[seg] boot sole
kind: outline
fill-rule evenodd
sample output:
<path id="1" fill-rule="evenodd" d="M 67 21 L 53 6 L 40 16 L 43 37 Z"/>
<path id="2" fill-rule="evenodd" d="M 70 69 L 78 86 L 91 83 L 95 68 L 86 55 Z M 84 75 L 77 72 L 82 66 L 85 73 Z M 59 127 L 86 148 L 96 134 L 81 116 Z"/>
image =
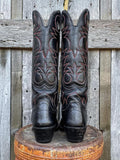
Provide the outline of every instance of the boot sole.
<path id="1" fill-rule="evenodd" d="M 52 126 L 46 127 L 33 127 L 32 129 L 34 132 L 36 141 L 39 143 L 47 143 L 51 142 L 54 132 L 56 128 L 56 125 Z"/>
<path id="2" fill-rule="evenodd" d="M 86 127 L 78 127 L 64 126 L 64 127 L 68 141 L 74 143 L 78 143 L 83 141 L 84 136 L 86 129 Z"/>

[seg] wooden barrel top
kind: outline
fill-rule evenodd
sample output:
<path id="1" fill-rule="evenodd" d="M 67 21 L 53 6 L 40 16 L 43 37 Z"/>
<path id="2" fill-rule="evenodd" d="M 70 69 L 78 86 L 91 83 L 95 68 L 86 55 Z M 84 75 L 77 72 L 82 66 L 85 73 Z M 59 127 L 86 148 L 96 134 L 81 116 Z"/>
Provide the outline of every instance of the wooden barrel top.
<path id="1" fill-rule="evenodd" d="M 87 126 L 86 134 L 85 134 L 83 142 L 77 143 L 72 143 L 68 142 L 66 138 L 65 133 L 60 131 L 56 131 L 52 140 L 52 142 L 44 144 L 42 143 L 38 143 L 35 141 L 34 134 L 32 130 L 32 125 L 30 125 L 20 129 L 16 134 L 15 137 L 14 145 L 14 149 L 16 157 L 16 160 L 61 160 L 61 159 L 66 160 L 98 160 L 101 156 L 103 149 L 103 136 L 101 132 L 95 128 L 91 126 Z"/>

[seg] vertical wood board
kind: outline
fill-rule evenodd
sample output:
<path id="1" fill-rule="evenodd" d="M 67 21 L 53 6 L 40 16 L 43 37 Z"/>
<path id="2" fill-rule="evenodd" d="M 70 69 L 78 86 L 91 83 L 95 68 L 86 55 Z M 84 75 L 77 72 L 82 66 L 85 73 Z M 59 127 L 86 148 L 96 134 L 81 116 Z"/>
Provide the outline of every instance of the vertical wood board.
<path id="1" fill-rule="evenodd" d="M 111 51 L 101 51 L 100 54 L 100 128 L 103 132 L 104 138 L 104 149 L 102 158 L 106 160 L 109 160 L 110 158 L 110 119 L 111 103 L 111 83 L 110 79 L 111 73 Z"/>
<path id="2" fill-rule="evenodd" d="M 0 50 L 0 85 L 0 160 L 10 160 L 10 94 L 11 76 L 11 52 L 10 50 L 6 50 L 2 49 L 4 50 Z M 9 0 L 1 0 L 0 3 L 0 18 L 3 19 L 10 19 L 11 15 L 11 1 Z"/>
<path id="3" fill-rule="evenodd" d="M 15 159 L 14 150 L 14 137 L 15 133 L 19 128 L 20 130 L 21 125 L 21 121 L 22 107 L 22 74 L 22 51 L 20 50 L 12 50 L 11 53 L 12 51 L 11 57 L 12 55 L 12 64 L 11 73 L 12 79 L 11 88 L 11 160 L 13 160 Z M 11 18 L 14 19 L 21 19 L 22 17 L 22 0 L 11 0 Z"/>
<path id="4" fill-rule="evenodd" d="M 112 0 L 112 19 L 120 19 L 120 0 Z"/>
<path id="5" fill-rule="evenodd" d="M 10 19 L 11 17 L 11 0 L 0 0 L 0 12 L 2 16 L 2 19 Z"/>
<path id="6" fill-rule="evenodd" d="M 10 158 L 10 81 L 11 77 L 10 75 L 11 63 L 11 59 L 10 50 L 0 50 L 0 74 L 1 72 L 0 81 L 0 160 L 9 160 Z"/>
<path id="7" fill-rule="evenodd" d="M 110 81 L 111 75 L 111 52 L 110 50 L 106 51 L 107 50 L 101 50 L 100 53 L 100 128 L 103 132 L 104 140 L 104 148 L 103 153 L 101 159 L 104 160 L 110 160 L 110 146 L 111 148 L 110 141 L 110 120 L 111 102 L 111 79 Z M 105 20 L 111 20 L 112 8 L 112 0 L 100 0 L 100 19 Z"/>
<path id="8" fill-rule="evenodd" d="M 11 0 L 12 4 L 11 2 L 12 7 L 11 5 L 12 10 L 11 11 L 11 15 L 12 17 L 10 18 L 15 19 L 22 19 L 22 14 L 23 16 L 22 12 L 22 8 L 23 10 L 22 5 L 22 0 Z"/>
<path id="9" fill-rule="evenodd" d="M 22 102 L 23 112 L 22 123 L 23 123 L 22 125 L 24 126 L 31 123 L 31 112 L 29 112 L 29 114 L 27 115 L 25 114 L 26 112 L 31 111 L 32 107 L 32 77 L 31 79 L 32 75 L 32 55 L 31 51 L 27 51 L 23 50 L 23 64 L 22 75 L 23 73 L 22 80 Z M 27 118 L 27 122 L 26 120 Z"/>
<path id="10" fill-rule="evenodd" d="M 88 56 L 88 97 L 87 112 L 88 124 L 96 127 L 99 128 L 99 51 L 89 51 Z"/>
<path id="11" fill-rule="evenodd" d="M 11 88 L 11 160 L 14 159 L 14 136 L 16 131 L 21 128 L 21 114 L 22 110 L 21 105 L 21 100 L 22 90 L 21 92 L 22 84 L 22 74 L 21 70 L 22 66 L 22 54 L 20 50 L 19 51 L 17 50 L 12 50 L 12 71 L 11 75 L 12 77 L 11 81 L 12 79 Z"/>
<path id="12" fill-rule="evenodd" d="M 118 160 L 120 156 L 120 122 L 119 124 L 120 118 L 120 68 L 119 70 L 120 66 L 120 51 L 113 50 L 112 53 L 112 64 L 111 68 L 112 66 L 111 75 L 111 160 Z"/>
<path id="13" fill-rule="evenodd" d="M 119 70 L 120 64 L 120 50 L 113 50 L 112 52 L 112 56 L 111 73 L 111 160 L 118 160 L 120 157 L 120 122 L 119 124 L 120 118 L 120 68 Z M 120 19 L 120 0 L 112 0 L 112 19 Z"/>

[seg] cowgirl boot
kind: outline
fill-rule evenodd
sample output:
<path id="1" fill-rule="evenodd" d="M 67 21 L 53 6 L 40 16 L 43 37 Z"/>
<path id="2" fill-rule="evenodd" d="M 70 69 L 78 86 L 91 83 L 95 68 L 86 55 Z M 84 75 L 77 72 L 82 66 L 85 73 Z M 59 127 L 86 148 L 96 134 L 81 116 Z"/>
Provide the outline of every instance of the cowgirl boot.
<path id="1" fill-rule="evenodd" d="M 73 142 L 79 142 L 83 140 L 84 134 L 86 130 L 86 123 L 87 115 L 86 111 L 87 97 L 88 80 L 87 76 L 88 58 L 88 34 L 89 16 L 89 12 L 86 8 L 80 16 L 78 21 L 77 26 L 74 26 L 70 16 L 68 12 L 63 10 L 62 15 L 62 22 L 63 26 L 62 31 L 62 90 L 61 88 L 62 114 L 61 127 L 65 130 L 67 137 L 68 141 Z"/>
<path id="2" fill-rule="evenodd" d="M 50 142 L 52 139 L 55 128 L 56 129 L 57 125 L 56 112 L 57 108 L 58 94 L 58 64 L 59 42 L 59 26 L 58 28 L 60 21 L 60 11 L 56 11 L 52 13 L 49 19 L 48 24 L 47 26 L 44 26 L 43 21 L 38 11 L 33 11 L 32 18 L 33 16 L 33 51 L 32 78 L 32 119 L 33 129 L 35 136 L 37 142 L 44 143 Z"/>

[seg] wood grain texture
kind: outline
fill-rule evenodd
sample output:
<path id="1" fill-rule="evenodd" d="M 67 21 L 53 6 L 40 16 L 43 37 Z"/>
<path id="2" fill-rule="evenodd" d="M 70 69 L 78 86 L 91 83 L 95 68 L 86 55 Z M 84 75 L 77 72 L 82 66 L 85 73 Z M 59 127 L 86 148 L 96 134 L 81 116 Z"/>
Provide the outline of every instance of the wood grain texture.
<path id="1" fill-rule="evenodd" d="M 97 127 L 95 128 L 99 128 L 99 52 L 97 51 L 90 51 L 88 54 L 88 99 L 87 110 L 87 114 L 88 124 Z"/>
<path id="2" fill-rule="evenodd" d="M 119 124 L 120 118 L 120 69 L 119 71 L 120 63 L 120 50 L 113 50 L 112 52 L 112 56 L 111 73 L 111 160 L 118 160 L 120 156 L 120 122 Z M 120 0 L 116 0 L 112 1 L 112 19 L 119 19 L 120 21 Z"/>
<path id="3" fill-rule="evenodd" d="M 105 142 L 103 155 L 102 158 L 106 160 L 110 160 L 110 121 L 111 105 L 111 74 L 111 51 L 103 51 L 103 49 L 100 53 L 100 128 L 103 132 L 104 136 L 104 142 Z"/>
<path id="4" fill-rule="evenodd" d="M 14 159 L 14 137 L 15 131 L 19 129 L 21 126 L 21 114 L 22 110 L 21 105 L 22 105 L 21 101 L 22 89 L 21 90 L 22 86 L 22 71 L 21 73 L 22 67 L 22 55 L 21 51 L 16 50 L 12 50 L 12 75 L 11 92 L 11 159 Z"/>
<path id="5" fill-rule="evenodd" d="M 0 10 L 1 18 L 4 19 L 10 19 L 11 17 L 11 0 L 0 0 Z"/>
<path id="6" fill-rule="evenodd" d="M 120 51 L 113 50 L 112 53 L 112 58 L 111 75 L 111 160 L 118 160 L 120 156 L 120 122 L 119 124 L 120 118 L 120 68 L 119 70 L 120 66 Z"/>
<path id="7" fill-rule="evenodd" d="M 24 126 L 31 123 L 31 112 L 28 111 L 31 111 L 32 107 L 32 55 L 31 51 L 27 51 L 23 50 L 23 67 L 22 72 L 23 76 L 22 79 L 22 105 L 23 109 L 22 118 L 22 125 Z M 26 112 L 30 114 L 28 114 L 26 116 Z"/>
<path id="8" fill-rule="evenodd" d="M 11 78 L 10 74 L 11 66 L 11 55 L 9 50 L 0 50 L 0 72 L 1 76 L 0 77 L 0 160 L 9 160 L 10 158 L 10 83 Z"/>
<path id="9" fill-rule="evenodd" d="M 22 7 L 23 3 L 22 5 L 22 0 L 11 0 L 11 6 L 12 4 L 11 8 L 12 10 L 11 11 L 11 15 L 12 17 L 10 18 L 14 19 L 18 19 L 18 20 L 22 19 Z"/>
<path id="10" fill-rule="evenodd" d="M 12 66 L 11 70 L 12 74 L 11 93 L 11 160 L 13 160 L 15 159 L 14 152 L 14 135 L 16 130 L 20 129 L 22 121 L 21 119 L 22 111 L 22 52 L 23 51 L 15 49 L 17 50 L 11 50 L 12 54 Z M 22 0 L 11 0 L 11 18 L 14 19 L 21 19 L 22 17 Z"/>
<path id="11" fill-rule="evenodd" d="M 103 153 L 101 159 L 102 160 L 110 160 L 110 126 L 110 122 L 111 104 L 111 50 L 101 50 L 100 53 L 100 128 L 103 132 L 104 138 L 104 148 Z M 112 0 L 101 0 L 100 3 L 100 16 L 101 20 L 111 20 L 112 12 Z"/>
<path id="12" fill-rule="evenodd" d="M 1 50 L 0 48 L 0 160 L 10 160 L 10 100 L 11 94 L 10 96 L 11 74 L 11 51 L 9 50 Z M 1 0 L 0 3 L 0 18 L 6 19 L 10 19 L 11 15 L 11 1 L 9 0 Z"/>
<path id="13" fill-rule="evenodd" d="M 33 31 L 32 22 L 31 20 L 21 21 L 15 20 L 17 21 L 11 20 L 0 20 L 0 36 L 1 34 L 0 41 L 0 48 L 25 48 L 27 49 L 32 48 L 32 42 L 33 36 L 32 38 Z M 99 20 L 92 21 L 92 19 L 90 23 L 89 36 L 89 42 L 88 47 L 91 49 L 109 49 L 120 48 L 120 21 L 118 20 L 108 21 L 110 20 L 106 20 L 97 21 Z M 9 29 L 9 33 L 8 31 Z M 75 22 L 76 24 L 76 21 Z"/>
<path id="14" fill-rule="evenodd" d="M 120 21 L 120 0 L 112 0 L 112 19 L 119 19 Z"/>
<path id="15" fill-rule="evenodd" d="M 113 0 L 100 0 L 100 19 L 103 20 L 111 20 L 112 16 L 112 3 L 115 3 L 111 1 Z"/>
<path id="16" fill-rule="evenodd" d="M 88 56 L 88 99 L 87 110 L 87 114 L 88 122 L 87 123 L 98 128 L 99 128 L 99 52 L 98 50 L 93 50 L 95 51 L 89 51 Z M 96 20 L 99 19 L 99 0 L 85 0 L 83 1 L 75 0 L 69 2 L 69 10 L 68 10 L 73 20 L 76 19 L 78 19 L 83 9 L 88 8 L 90 11 L 90 18 L 91 20 L 96 19 Z M 97 39 L 95 39 L 95 37 L 98 38 L 98 36 L 95 36 L 93 39 L 93 35 L 95 35 L 96 31 L 95 26 L 97 26 L 97 31 L 99 27 L 96 22 L 97 22 L 99 23 L 99 21 L 95 21 L 95 22 L 91 21 L 90 22 L 90 26 L 88 38 L 88 44 L 89 48 L 95 44 L 96 46 Z M 96 47 L 94 46 L 94 49 L 98 47 Z M 98 30 L 97 35 L 99 32 Z M 94 33 L 91 32 L 93 31 Z M 91 38 L 92 35 L 92 40 Z"/>

